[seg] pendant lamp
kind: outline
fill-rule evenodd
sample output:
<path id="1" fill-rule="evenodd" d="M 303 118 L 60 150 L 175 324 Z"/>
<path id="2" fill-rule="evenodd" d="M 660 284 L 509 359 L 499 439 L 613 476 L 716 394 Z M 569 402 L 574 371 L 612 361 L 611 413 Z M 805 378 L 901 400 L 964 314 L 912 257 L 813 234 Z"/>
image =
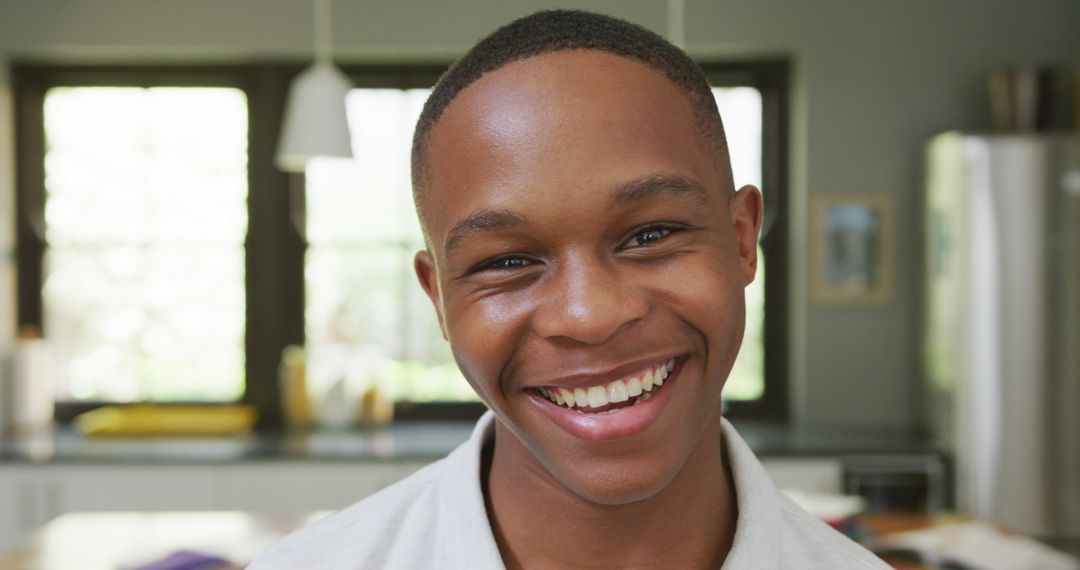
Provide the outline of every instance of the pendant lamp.
<path id="1" fill-rule="evenodd" d="M 346 112 L 346 97 L 352 86 L 351 80 L 333 64 L 331 53 L 331 17 L 330 0 L 314 0 L 314 26 L 315 62 L 295 78 L 289 90 L 276 157 L 276 164 L 280 170 L 288 172 L 303 172 L 309 160 L 318 156 L 351 158 L 353 156 Z"/>

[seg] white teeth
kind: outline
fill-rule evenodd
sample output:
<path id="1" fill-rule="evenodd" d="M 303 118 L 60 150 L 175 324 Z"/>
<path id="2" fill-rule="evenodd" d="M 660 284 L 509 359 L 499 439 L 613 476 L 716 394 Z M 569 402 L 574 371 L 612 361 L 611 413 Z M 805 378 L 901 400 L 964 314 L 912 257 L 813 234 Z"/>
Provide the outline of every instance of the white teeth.
<path id="1" fill-rule="evenodd" d="M 642 387 L 643 391 L 648 392 L 653 388 L 654 382 L 654 374 L 652 370 L 648 370 L 643 374 L 641 382 Z"/>
<path id="2" fill-rule="evenodd" d="M 628 390 L 626 384 L 621 380 L 612 381 L 608 386 L 608 401 L 615 403 L 627 401 L 629 398 Z"/>
<path id="3" fill-rule="evenodd" d="M 655 389 L 663 385 L 675 367 L 676 359 L 671 359 L 654 368 L 650 368 L 639 374 L 616 380 L 605 385 L 582 388 L 539 388 L 540 394 L 557 405 L 567 407 L 583 413 L 582 408 L 599 408 L 611 403 L 625 402 L 632 398 L 636 398 L 633 405 L 646 401 L 654 395 Z"/>
<path id="4" fill-rule="evenodd" d="M 643 391 L 642 385 L 640 380 L 638 376 L 632 376 L 626 383 L 627 392 L 629 397 L 635 397 L 641 395 Z"/>
<path id="5" fill-rule="evenodd" d="M 657 369 L 653 380 L 655 385 L 659 386 L 663 385 L 664 380 L 670 375 L 670 372 L 673 368 L 673 360 L 668 362 L 665 366 Z"/>
<path id="6" fill-rule="evenodd" d="M 575 388 L 573 392 L 574 400 L 576 406 L 581 407 L 588 405 L 589 399 L 585 389 L 581 388 Z"/>
<path id="7" fill-rule="evenodd" d="M 568 407 L 573 407 L 575 404 L 575 397 L 573 393 L 569 390 L 560 388 L 558 392 L 563 401 L 560 405 L 564 403 Z"/>
<path id="8" fill-rule="evenodd" d="M 608 402 L 606 391 L 602 386 L 593 386 L 588 389 L 587 395 L 588 397 L 588 405 L 593 408 L 597 408 L 606 405 Z"/>

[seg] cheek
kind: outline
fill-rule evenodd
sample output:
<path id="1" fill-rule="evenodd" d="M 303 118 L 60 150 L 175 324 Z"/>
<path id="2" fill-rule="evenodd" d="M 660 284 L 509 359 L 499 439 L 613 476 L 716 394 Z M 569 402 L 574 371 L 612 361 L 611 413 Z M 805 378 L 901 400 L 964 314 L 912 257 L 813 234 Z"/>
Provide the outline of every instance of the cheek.
<path id="1" fill-rule="evenodd" d="M 515 302 L 508 297 L 472 301 L 450 302 L 446 304 L 446 319 L 449 341 L 456 361 L 468 381 L 488 404 L 497 407 L 497 402 L 502 399 L 500 381 L 503 371 L 519 343 L 526 325 L 529 306 L 524 302 Z"/>
<path id="2" fill-rule="evenodd" d="M 712 360 L 737 349 L 742 335 L 745 318 L 744 290 L 738 260 L 724 255 L 702 255 L 675 265 L 660 278 L 652 280 L 653 294 L 674 311 L 676 317 L 692 326 L 705 340 Z"/>

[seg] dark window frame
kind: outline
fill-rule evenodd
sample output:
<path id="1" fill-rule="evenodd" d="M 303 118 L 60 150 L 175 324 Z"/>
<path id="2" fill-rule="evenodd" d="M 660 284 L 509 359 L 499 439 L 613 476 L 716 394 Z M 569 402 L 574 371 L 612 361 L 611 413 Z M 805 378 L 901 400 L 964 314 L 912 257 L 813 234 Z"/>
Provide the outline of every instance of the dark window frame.
<path id="1" fill-rule="evenodd" d="M 15 99 L 17 153 L 16 166 L 16 194 L 17 324 L 20 329 L 31 325 L 46 335 L 42 315 L 43 256 L 46 248 L 44 232 L 45 170 L 44 97 L 49 89 L 62 86 L 201 87 L 233 87 L 244 91 L 248 105 L 248 231 L 245 241 L 245 392 L 241 402 L 254 405 L 259 412 L 261 429 L 281 426 L 277 370 L 281 349 L 290 344 L 303 344 L 303 239 L 290 222 L 293 203 L 290 190 L 297 182 L 275 168 L 273 160 L 288 83 L 300 66 L 268 64 L 246 65 L 63 65 L 16 63 L 11 66 Z M 57 402 L 56 418 L 63 423 L 83 412 L 112 402 Z M 300 307 L 300 310 L 279 310 L 283 307 Z M 262 286 L 274 282 L 275 287 Z"/>
<path id="2" fill-rule="evenodd" d="M 277 378 L 279 355 L 286 345 L 304 343 L 304 259 L 307 243 L 294 220 L 304 213 L 304 175 L 278 172 L 273 159 L 289 82 L 304 66 L 300 64 L 257 63 L 228 65 L 62 65 L 15 62 L 12 66 L 16 119 L 16 195 L 17 325 L 42 328 L 42 258 L 46 247 L 43 230 L 45 142 L 43 104 L 47 89 L 63 86 L 222 86 L 242 89 L 248 100 L 248 233 L 245 243 L 245 393 L 241 401 L 255 406 L 260 414 L 259 429 L 278 429 L 283 426 Z M 702 67 L 714 86 L 751 86 L 761 90 L 763 103 L 762 187 L 766 197 L 766 229 L 760 241 L 768 262 L 766 283 L 764 392 L 759 400 L 727 402 L 726 417 L 781 422 L 789 419 L 787 369 L 788 267 L 787 248 L 789 64 L 783 60 L 744 62 L 703 62 Z M 357 87 L 388 88 L 430 87 L 448 65 L 447 61 L 409 64 L 347 64 L 341 66 Z M 478 417 L 485 408 L 481 403 L 402 403 L 395 408 L 398 419 L 468 419 Z M 57 403 L 57 420 L 67 422 L 77 414 L 111 402 Z"/>
<path id="3" fill-rule="evenodd" d="M 766 263 L 764 318 L 764 391 L 758 400 L 726 402 L 725 417 L 785 424 L 790 418 L 789 346 L 788 337 L 789 323 L 790 261 L 789 257 L 790 197 L 789 185 L 790 63 L 785 58 L 739 62 L 699 61 L 711 84 L 718 87 L 731 86 L 750 86 L 759 90 L 762 97 L 762 147 L 761 152 L 762 188 L 765 204 L 765 220 L 760 242 Z"/>

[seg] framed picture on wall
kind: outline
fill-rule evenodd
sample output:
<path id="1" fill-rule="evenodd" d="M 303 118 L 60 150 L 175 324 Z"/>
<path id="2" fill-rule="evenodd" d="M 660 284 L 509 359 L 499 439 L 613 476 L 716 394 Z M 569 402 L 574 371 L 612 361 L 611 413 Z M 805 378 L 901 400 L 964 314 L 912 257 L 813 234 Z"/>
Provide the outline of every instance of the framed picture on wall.
<path id="1" fill-rule="evenodd" d="M 893 253 L 894 219 L 891 199 L 887 195 L 875 193 L 861 193 L 816 195 L 812 198 L 810 255 L 812 295 L 816 301 L 831 303 L 876 304 L 888 302 L 893 295 Z"/>

